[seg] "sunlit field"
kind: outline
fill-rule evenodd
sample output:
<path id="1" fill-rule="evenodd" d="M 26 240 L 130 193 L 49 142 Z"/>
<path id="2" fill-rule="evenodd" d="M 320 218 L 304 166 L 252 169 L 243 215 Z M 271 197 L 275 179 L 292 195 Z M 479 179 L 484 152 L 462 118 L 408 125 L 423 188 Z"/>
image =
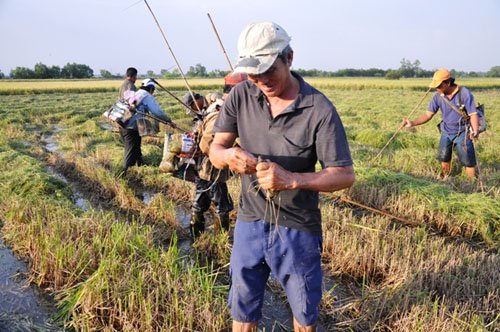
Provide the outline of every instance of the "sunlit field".
<path id="1" fill-rule="evenodd" d="M 30 281 L 54 296 L 59 308 L 57 320 L 69 328 L 86 331 L 224 331 L 230 328 L 230 316 L 226 305 L 231 234 L 214 235 L 211 229 L 193 244 L 189 244 L 184 214 L 189 212 L 194 185 L 160 172 L 158 166 L 162 158 L 163 136 L 144 138 L 143 143 L 144 167 L 132 167 L 125 177 L 121 175 L 123 145 L 101 114 L 115 101 L 121 81 L 20 81 L 0 80 L 0 220 L 4 240 L 18 256 L 30 262 Z M 436 157 L 439 136 L 436 126 L 439 116 L 426 125 L 399 132 L 379 157 L 375 158 L 427 91 L 428 79 L 335 79 L 305 78 L 327 95 L 336 106 L 346 129 L 354 161 L 357 181 L 353 187 L 342 192 L 322 194 L 324 294 L 319 325 L 326 331 L 500 331 L 500 157 L 498 153 L 500 79 L 457 79 L 457 83 L 470 88 L 478 102 L 485 104 L 489 127 L 476 143 L 480 174 L 475 182 L 468 181 L 456 158 L 452 162 L 452 176 L 446 179 L 439 178 L 440 167 Z M 178 102 L 160 88 L 155 94 L 162 108 L 182 127 L 189 128 L 192 122 Z M 188 80 L 197 92 L 204 93 L 222 90 L 223 79 Z M 275 295 L 271 306 L 283 309 L 275 316 L 288 318 L 290 314 L 280 288 L 271 282 L 267 290 Z M 182 80 L 158 81 L 179 98 L 187 91 Z M 291 322 L 269 320 L 261 326 L 264 331 L 290 330 Z M 240 183 L 235 177 L 228 185 L 237 207 Z M 424 112 L 431 97 L 429 93 L 411 118 Z M 84 205 L 74 197 L 84 198 Z"/>
<path id="2" fill-rule="evenodd" d="M 90 79 L 86 80 L 0 80 L 0 94 L 31 94 L 61 92 L 108 92 L 117 91 L 122 81 L 120 80 L 101 80 Z M 350 90 L 379 89 L 386 89 L 421 90 L 425 91 L 430 80 L 426 78 L 391 80 L 379 78 L 307 78 L 307 81 L 320 89 L 346 89 Z M 500 89 L 500 79 L 496 78 L 468 78 L 459 81 L 465 86 L 477 89 Z M 218 89 L 223 82 L 222 78 L 210 78 L 202 79 L 194 78 L 189 78 L 188 82 L 191 87 L 202 89 Z M 182 79 L 157 79 L 158 82 L 167 89 L 180 90 L 185 90 L 185 81 Z"/>

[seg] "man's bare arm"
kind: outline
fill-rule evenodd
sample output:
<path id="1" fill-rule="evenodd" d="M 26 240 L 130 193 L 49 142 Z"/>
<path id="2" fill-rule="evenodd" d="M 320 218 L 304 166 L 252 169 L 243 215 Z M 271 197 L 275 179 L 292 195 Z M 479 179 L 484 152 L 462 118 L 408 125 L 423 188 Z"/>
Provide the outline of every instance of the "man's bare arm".
<path id="1" fill-rule="evenodd" d="M 352 186 L 355 180 L 354 168 L 351 166 L 327 167 L 319 172 L 301 173 L 296 173 L 285 170 L 277 164 L 272 162 L 262 162 L 257 165 L 257 176 L 259 183 L 263 189 L 280 190 L 302 189 L 323 192 L 330 192 L 340 190 Z"/>
<path id="2" fill-rule="evenodd" d="M 416 126 L 427 123 L 428 121 L 432 119 L 435 114 L 435 113 L 428 111 L 427 112 L 423 114 L 419 117 L 416 119 L 412 121 L 408 119 L 407 118 L 403 119 L 403 125 L 408 128 Z"/>
<path id="3" fill-rule="evenodd" d="M 210 147 L 209 156 L 210 160 L 214 167 L 221 169 L 227 166 L 228 167 L 235 172 L 242 174 L 250 174 L 255 172 L 255 168 L 257 164 L 257 160 L 253 155 L 239 147 L 233 147 L 233 144 L 236 138 L 236 133 L 231 133 L 224 132 L 220 133 L 216 133 L 213 141 Z"/>

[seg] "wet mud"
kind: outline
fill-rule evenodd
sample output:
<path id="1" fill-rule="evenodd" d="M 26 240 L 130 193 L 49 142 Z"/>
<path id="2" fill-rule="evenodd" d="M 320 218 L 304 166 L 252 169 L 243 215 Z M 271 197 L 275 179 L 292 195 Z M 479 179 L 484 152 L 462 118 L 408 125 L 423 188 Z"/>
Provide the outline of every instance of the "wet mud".
<path id="1" fill-rule="evenodd" d="M 54 324 L 52 318 L 56 312 L 54 302 L 34 286 L 30 285 L 25 277 L 28 272 L 28 268 L 26 263 L 16 258 L 10 249 L 5 245 L 2 237 L 0 235 L 0 331 L 4 332 L 13 331 L 59 331 L 63 329 Z"/>

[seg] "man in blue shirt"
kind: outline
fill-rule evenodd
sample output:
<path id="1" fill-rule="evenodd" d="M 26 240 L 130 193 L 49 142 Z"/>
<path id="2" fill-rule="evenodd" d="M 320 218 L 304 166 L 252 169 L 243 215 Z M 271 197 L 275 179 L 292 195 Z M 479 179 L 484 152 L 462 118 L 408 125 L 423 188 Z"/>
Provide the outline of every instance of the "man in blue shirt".
<path id="1" fill-rule="evenodd" d="M 438 89 L 429 104 L 428 111 L 413 121 L 405 118 L 404 120 L 404 126 L 408 128 L 427 123 L 437 112 L 440 109 L 442 113 L 442 121 L 440 124 L 441 137 L 437 159 L 441 162 L 442 176 L 446 177 L 450 174 L 451 168 L 452 147 L 455 146 L 460 161 L 465 167 L 467 176 L 472 180 L 475 176 L 476 158 L 473 141 L 479 134 L 479 122 L 473 96 L 467 88 L 458 86 L 448 70 L 443 68 L 435 72 L 430 87 Z"/>

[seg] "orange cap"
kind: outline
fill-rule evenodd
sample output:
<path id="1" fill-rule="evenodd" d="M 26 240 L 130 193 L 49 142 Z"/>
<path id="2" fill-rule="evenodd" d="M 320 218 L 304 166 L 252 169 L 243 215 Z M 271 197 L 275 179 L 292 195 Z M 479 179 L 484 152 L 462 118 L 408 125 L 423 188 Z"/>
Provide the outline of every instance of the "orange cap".
<path id="1" fill-rule="evenodd" d="M 450 73 L 447 69 L 443 68 L 441 68 L 434 73 L 432 81 L 429 87 L 433 88 L 437 88 L 442 82 L 447 80 L 451 78 L 451 74 Z"/>
<path id="2" fill-rule="evenodd" d="M 231 85 L 233 86 L 237 84 L 246 80 L 248 79 L 247 74 L 243 73 L 237 73 L 229 72 L 224 78 L 224 83 L 227 85 Z"/>

